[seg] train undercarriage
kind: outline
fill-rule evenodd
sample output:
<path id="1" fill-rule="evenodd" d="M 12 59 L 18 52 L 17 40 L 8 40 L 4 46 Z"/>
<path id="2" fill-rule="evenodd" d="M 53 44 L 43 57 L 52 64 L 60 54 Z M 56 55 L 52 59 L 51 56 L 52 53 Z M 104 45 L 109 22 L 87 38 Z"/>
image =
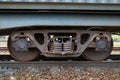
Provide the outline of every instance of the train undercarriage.
<path id="1" fill-rule="evenodd" d="M 85 59 L 95 61 L 103 60 L 107 58 L 110 54 L 112 49 L 112 43 L 113 43 L 111 38 L 111 34 L 109 32 L 101 31 L 82 30 L 67 30 L 62 29 L 64 30 L 36 30 L 18 31 L 14 31 L 10 36 L 8 42 L 8 48 L 10 52 L 12 57 L 17 60 L 20 61 L 30 61 L 35 59 L 40 55 L 42 55 L 46 57 L 66 57 L 78 57 L 82 55 L 83 55 Z"/>
<path id="2" fill-rule="evenodd" d="M 79 3 L 67 2 L 36 2 L 26 2 L 22 1 L 24 2 L 1 2 L 0 5 L 0 36 L 9 35 L 8 44 L 8 48 L 10 53 L 13 58 L 19 61 L 29 61 L 34 60 L 40 55 L 44 56 L 48 58 L 65 58 L 72 57 L 77 58 L 82 55 L 85 59 L 93 61 L 99 61 L 108 58 L 112 50 L 113 46 L 113 41 L 111 37 L 111 32 L 120 32 L 120 5 L 115 3 L 85 3 L 77 2 Z"/>

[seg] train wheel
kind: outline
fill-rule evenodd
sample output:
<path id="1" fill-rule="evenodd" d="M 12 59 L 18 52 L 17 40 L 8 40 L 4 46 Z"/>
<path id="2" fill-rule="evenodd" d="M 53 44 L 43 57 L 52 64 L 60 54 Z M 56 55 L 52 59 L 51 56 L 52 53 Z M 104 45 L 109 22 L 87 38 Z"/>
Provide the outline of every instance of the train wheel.
<path id="1" fill-rule="evenodd" d="M 82 55 L 83 55 L 85 59 L 93 61 L 100 61 L 105 59 L 109 57 L 113 47 L 113 42 L 111 40 L 110 48 L 106 51 L 96 51 L 95 48 L 88 48 L 84 51 Z"/>
<path id="2" fill-rule="evenodd" d="M 11 55 L 15 60 L 22 61 L 24 62 L 27 61 L 35 60 L 39 55 L 40 51 L 36 48 L 29 48 L 29 50 L 27 51 L 16 51 L 12 44 L 11 38 L 9 36 L 8 43 L 8 48 Z"/>

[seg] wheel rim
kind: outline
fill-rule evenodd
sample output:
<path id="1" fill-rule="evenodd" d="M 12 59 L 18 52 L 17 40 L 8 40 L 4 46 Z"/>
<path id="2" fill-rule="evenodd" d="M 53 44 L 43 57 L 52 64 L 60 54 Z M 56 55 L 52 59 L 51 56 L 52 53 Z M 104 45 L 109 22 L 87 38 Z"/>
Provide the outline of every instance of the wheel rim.
<path id="1" fill-rule="evenodd" d="M 95 51 L 95 48 L 87 48 L 82 55 L 83 55 L 85 59 L 95 61 L 100 61 L 105 59 L 109 57 L 112 50 L 113 44 L 112 40 L 111 43 L 110 47 L 108 51 Z"/>
<path id="2" fill-rule="evenodd" d="M 37 48 L 31 48 L 27 51 L 21 52 L 15 51 L 14 47 L 13 49 L 11 38 L 9 36 L 8 43 L 8 48 L 11 55 L 15 60 L 22 61 L 29 61 L 34 60 L 39 56 L 40 52 Z"/>
<path id="3" fill-rule="evenodd" d="M 94 61 L 98 61 L 103 60 L 109 57 L 113 47 L 113 40 L 111 38 L 110 47 L 108 51 L 95 51 L 95 48 L 88 48 L 82 53 L 84 54 L 82 54 L 85 59 Z M 93 28 L 89 28 L 88 31 L 106 31 L 106 30 L 100 27 L 91 27 Z"/>

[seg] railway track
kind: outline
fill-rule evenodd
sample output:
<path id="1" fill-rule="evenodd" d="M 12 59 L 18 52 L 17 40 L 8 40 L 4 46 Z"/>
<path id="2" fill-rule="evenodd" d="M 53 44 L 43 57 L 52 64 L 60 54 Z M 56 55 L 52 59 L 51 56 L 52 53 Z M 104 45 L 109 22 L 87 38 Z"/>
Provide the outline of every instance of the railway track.
<path id="1" fill-rule="evenodd" d="M 0 67 L 1 67 L 15 68 L 16 67 L 17 68 L 28 67 L 32 66 L 30 67 L 38 67 L 53 66 L 65 66 L 63 67 L 70 66 L 68 67 L 73 66 L 77 66 L 85 68 L 92 67 L 100 67 L 115 68 L 120 68 L 120 61 L 56 61 L 58 62 L 54 61 L 39 61 L 35 62 L 37 61 L 25 62 L 16 62 L 18 61 L 14 62 L 10 62 L 4 61 L 6 62 L 0 62 Z"/>

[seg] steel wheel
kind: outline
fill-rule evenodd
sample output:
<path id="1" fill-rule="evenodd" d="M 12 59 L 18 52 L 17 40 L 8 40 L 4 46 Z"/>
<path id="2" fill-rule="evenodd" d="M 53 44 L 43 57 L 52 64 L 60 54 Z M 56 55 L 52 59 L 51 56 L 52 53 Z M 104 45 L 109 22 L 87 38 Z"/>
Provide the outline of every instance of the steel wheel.
<path id="1" fill-rule="evenodd" d="M 85 59 L 94 61 L 98 61 L 103 60 L 110 56 L 111 51 L 112 51 L 113 44 L 112 40 L 111 43 L 110 47 L 108 51 L 95 51 L 95 48 L 87 48 L 82 55 L 83 55 Z"/>
<path id="2" fill-rule="evenodd" d="M 13 49 L 11 38 L 9 36 L 8 43 L 8 48 L 11 55 L 15 60 L 22 61 L 28 61 L 35 60 L 39 55 L 40 51 L 36 48 L 30 48 L 29 51 L 23 51 L 21 52 L 15 51 L 14 47 Z"/>

